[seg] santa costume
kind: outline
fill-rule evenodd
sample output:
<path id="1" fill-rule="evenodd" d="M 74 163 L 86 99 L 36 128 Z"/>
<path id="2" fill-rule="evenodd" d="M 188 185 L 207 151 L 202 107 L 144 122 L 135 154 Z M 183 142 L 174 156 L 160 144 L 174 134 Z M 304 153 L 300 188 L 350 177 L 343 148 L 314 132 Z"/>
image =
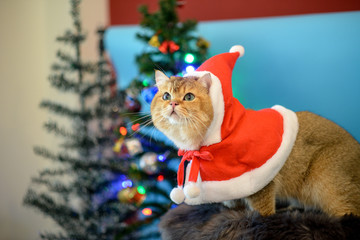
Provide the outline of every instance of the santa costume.
<path id="1" fill-rule="evenodd" d="M 213 106 L 214 117 L 199 150 L 180 149 L 179 154 L 182 158 L 178 171 L 178 187 L 174 188 L 170 194 L 171 199 L 178 204 L 184 202 L 191 205 L 216 202 L 221 202 L 250 196 L 263 188 L 272 181 L 287 160 L 295 141 L 298 129 L 298 122 L 296 114 L 292 111 L 278 105 L 268 109 L 263 109 L 258 111 L 245 109 L 237 99 L 233 97 L 231 83 L 232 71 L 238 58 L 244 55 L 244 48 L 238 45 L 232 47 L 229 52 L 217 55 L 207 60 L 194 72 L 187 75 L 200 77 L 210 72 L 212 82 L 209 91 Z"/>

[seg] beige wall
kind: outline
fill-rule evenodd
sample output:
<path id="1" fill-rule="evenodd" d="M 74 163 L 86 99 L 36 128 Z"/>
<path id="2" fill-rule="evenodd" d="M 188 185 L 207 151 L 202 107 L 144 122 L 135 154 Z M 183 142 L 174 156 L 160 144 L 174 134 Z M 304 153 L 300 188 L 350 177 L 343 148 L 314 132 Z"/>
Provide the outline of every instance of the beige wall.
<path id="1" fill-rule="evenodd" d="M 63 32 L 71 23 L 69 16 L 69 1 L 65 0 L 0 0 L 0 240 L 25 240 L 39 239 L 39 231 L 55 228 L 54 224 L 50 219 L 43 217 L 41 213 L 32 208 L 25 208 L 22 204 L 22 199 L 30 182 L 31 176 L 35 176 L 37 172 L 50 163 L 46 160 L 34 155 L 32 149 L 33 145 L 44 145 L 54 149 L 58 140 L 53 136 L 46 133 L 42 127 L 43 122 L 52 117 L 49 113 L 38 108 L 39 102 L 46 98 L 64 101 L 71 105 L 77 105 L 76 98 L 67 98 L 63 95 L 50 88 L 47 78 L 50 72 L 50 66 L 55 58 L 55 51 L 63 45 L 55 42 L 55 37 Z M 107 0 L 84 0 L 81 11 L 84 28 L 88 32 L 89 40 L 82 49 L 84 58 L 96 59 L 97 49 L 96 36 L 92 36 L 95 29 L 107 24 Z"/>

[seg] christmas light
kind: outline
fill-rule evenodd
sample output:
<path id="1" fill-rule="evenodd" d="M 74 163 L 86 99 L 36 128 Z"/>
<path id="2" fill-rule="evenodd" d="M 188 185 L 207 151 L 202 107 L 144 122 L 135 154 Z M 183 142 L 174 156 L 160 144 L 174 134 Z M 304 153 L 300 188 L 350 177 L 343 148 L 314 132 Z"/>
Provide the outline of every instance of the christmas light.
<path id="1" fill-rule="evenodd" d="M 147 193 L 146 192 L 145 188 L 142 186 L 138 186 L 137 189 L 138 193 L 143 194 Z"/>
<path id="2" fill-rule="evenodd" d="M 164 180 L 164 176 L 163 175 L 159 175 L 157 178 L 158 181 L 160 182 Z"/>
<path id="3" fill-rule="evenodd" d="M 146 87 L 150 85 L 149 81 L 146 79 L 142 81 L 143 86 Z"/>
<path id="4" fill-rule="evenodd" d="M 166 161 L 164 160 L 166 159 L 164 155 L 158 155 L 158 161 L 162 162 Z"/>
<path id="5" fill-rule="evenodd" d="M 131 180 L 126 180 L 122 182 L 122 186 L 123 188 L 132 187 L 132 185 L 133 185 Z"/>
<path id="6" fill-rule="evenodd" d="M 120 134 L 124 136 L 127 134 L 127 129 L 124 127 L 120 127 L 119 130 Z"/>
<path id="7" fill-rule="evenodd" d="M 145 208 L 142 210 L 142 214 L 146 216 L 150 216 L 152 214 L 152 210 L 149 208 Z"/>
<path id="8" fill-rule="evenodd" d="M 193 54 L 189 53 L 187 53 L 184 58 L 184 60 L 186 63 L 190 63 L 189 64 L 194 62 L 195 58 L 195 56 Z"/>
<path id="9" fill-rule="evenodd" d="M 134 131 L 140 130 L 139 129 L 140 125 L 141 124 L 137 123 L 133 125 L 132 125 L 131 129 Z"/>
<path id="10" fill-rule="evenodd" d="M 195 71 L 195 67 L 191 65 L 188 65 L 185 70 L 187 74 L 188 73 L 191 73 Z"/>

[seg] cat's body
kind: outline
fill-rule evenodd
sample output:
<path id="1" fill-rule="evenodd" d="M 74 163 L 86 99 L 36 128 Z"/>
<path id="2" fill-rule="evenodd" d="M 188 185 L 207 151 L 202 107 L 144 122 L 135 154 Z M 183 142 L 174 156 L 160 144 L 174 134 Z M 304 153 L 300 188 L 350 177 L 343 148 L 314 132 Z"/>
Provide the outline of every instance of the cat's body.
<path id="1" fill-rule="evenodd" d="M 360 144 L 346 131 L 334 123 L 324 118 L 309 112 L 297 112 L 299 127 L 295 143 L 287 160 L 275 177 L 269 184 L 254 194 L 245 198 L 252 208 L 258 211 L 263 215 L 269 215 L 275 213 L 275 198 L 296 199 L 302 204 L 319 208 L 331 215 L 343 215 L 349 213 L 360 215 Z M 151 109 L 154 125 L 173 141 L 179 148 L 187 150 L 196 150 L 203 145 L 209 130 L 214 126 L 214 118 L 213 103 L 209 95 L 209 90 L 212 83 L 210 74 L 199 78 L 184 78 L 176 77 L 168 78 L 160 72 L 156 72 L 156 78 L 159 91 L 152 102 Z"/>
<path id="2" fill-rule="evenodd" d="M 263 215 L 273 214 L 275 211 L 275 197 L 288 199 L 292 198 L 297 200 L 306 206 L 317 207 L 330 214 L 340 216 L 350 212 L 360 216 L 360 145 L 348 132 L 331 121 L 310 112 L 296 112 L 299 123 L 299 129 L 295 144 L 289 157 L 280 171 L 271 183 L 260 191 L 248 198 L 251 206 Z"/>

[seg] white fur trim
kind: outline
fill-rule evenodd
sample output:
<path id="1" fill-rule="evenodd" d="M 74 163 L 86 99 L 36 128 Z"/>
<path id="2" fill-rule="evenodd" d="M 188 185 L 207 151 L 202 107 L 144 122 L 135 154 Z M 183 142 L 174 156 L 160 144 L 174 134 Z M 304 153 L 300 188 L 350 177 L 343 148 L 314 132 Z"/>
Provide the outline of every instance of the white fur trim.
<path id="1" fill-rule="evenodd" d="M 183 202 L 185 198 L 185 196 L 182 188 L 178 187 L 174 188 L 173 188 L 170 194 L 170 198 L 174 203 L 179 204 Z"/>
<path id="2" fill-rule="evenodd" d="M 221 137 L 221 126 L 223 121 L 225 110 L 224 98 L 223 96 L 221 83 L 218 77 L 208 71 L 196 71 L 185 75 L 184 77 L 192 76 L 201 77 L 207 73 L 211 74 L 212 83 L 209 92 L 212 102 L 214 113 L 214 118 L 209 128 L 206 133 L 204 140 L 201 144 L 201 146 L 208 146 L 213 144 L 218 143 L 222 140 Z M 183 149 L 186 150 L 191 150 L 189 149 Z"/>
<path id="3" fill-rule="evenodd" d="M 195 198 L 199 196 L 200 194 L 200 188 L 193 182 L 191 182 L 187 184 L 184 188 L 184 192 L 186 197 L 189 198 Z"/>
<path id="4" fill-rule="evenodd" d="M 243 46 L 240 45 L 236 45 L 232 47 L 231 48 L 229 51 L 231 53 L 235 52 L 239 52 L 240 53 L 239 57 L 240 57 L 244 56 L 245 50 Z"/>
<path id="5" fill-rule="evenodd" d="M 291 152 L 293 146 L 295 142 L 298 130 L 298 122 L 296 114 L 292 111 L 276 104 L 272 109 L 276 110 L 283 116 L 284 124 L 283 140 L 277 152 L 262 166 L 249 172 L 247 172 L 240 176 L 226 181 L 209 181 L 201 182 L 201 178 L 198 178 L 197 185 L 201 188 L 200 196 L 196 198 L 185 198 L 185 203 L 192 205 L 195 205 L 204 203 L 219 202 L 246 197 L 252 195 L 266 186 L 278 173 L 286 161 Z"/>

